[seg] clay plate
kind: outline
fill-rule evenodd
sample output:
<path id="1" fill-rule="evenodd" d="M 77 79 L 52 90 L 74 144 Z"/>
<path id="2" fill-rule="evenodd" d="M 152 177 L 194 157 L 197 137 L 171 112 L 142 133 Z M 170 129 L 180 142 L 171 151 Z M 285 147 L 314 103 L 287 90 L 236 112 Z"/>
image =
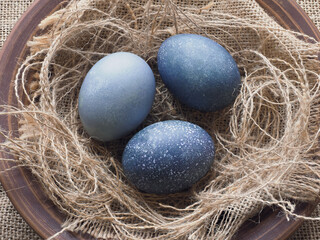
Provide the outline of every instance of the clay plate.
<path id="1" fill-rule="evenodd" d="M 41 190 L 40 185 L 26 168 L 19 167 L 12 169 L 16 164 L 9 161 L 0 161 L 0 180 L 8 196 L 15 207 L 28 224 L 43 238 L 47 238 L 60 231 L 65 216 L 53 204 Z M 37 27 L 41 20 L 62 6 L 65 2 L 58 0 L 35 0 L 32 5 L 21 18 L 15 26 L 4 45 L 0 54 L 0 104 L 16 104 L 16 100 L 13 93 L 13 80 L 20 62 L 25 58 L 28 52 L 26 45 L 27 41 L 38 32 Z M 302 224 L 302 220 L 293 220 L 287 221 L 285 217 L 281 215 L 277 209 L 265 208 L 259 215 L 244 224 L 240 230 L 232 239 L 247 240 L 259 239 L 269 240 L 274 239 L 281 240 L 286 239 Z M 296 2 L 292 0 L 256 0 L 260 5 L 284 27 L 290 29 L 305 33 L 320 41 L 320 32 L 306 14 Z M 0 121 L 0 125 L 2 129 L 7 130 L 15 134 L 17 129 L 17 123 L 14 118 L 1 116 Z M 297 209 L 297 213 L 301 214 L 310 215 L 316 206 L 316 203 L 299 203 Z M 88 235 L 65 232 L 56 237 L 61 240 L 90 239 Z M 5 159 L 13 157 L 6 153 L 0 153 L 0 158 Z M 4 141 L 2 136 L 0 141 Z"/>

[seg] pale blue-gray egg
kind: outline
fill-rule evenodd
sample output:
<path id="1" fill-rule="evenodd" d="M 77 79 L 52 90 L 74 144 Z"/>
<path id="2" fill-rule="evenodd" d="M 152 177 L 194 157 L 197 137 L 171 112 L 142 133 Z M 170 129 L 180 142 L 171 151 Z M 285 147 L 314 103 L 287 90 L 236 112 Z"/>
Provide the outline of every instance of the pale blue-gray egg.
<path id="1" fill-rule="evenodd" d="M 205 130 L 198 126 L 189 122 L 174 120 L 159 122 L 151 125 L 138 132 L 128 143 L 123 153 L 122 162 L 124 172 L 129 181 L 139 189 L 147 193 L 166 194 L 178 192 L 189 188 L 206 174 L 212 165 L 214 157 L 214 144 L 212 138 Z"/>
<path id="2" fill-rule="evenodd" d="M 163 81 L 168 88 L 177 99 L 188 106 L 203 111 L 214 111 L 222 109 L 232 103 L 235 99 L 239 91 L 241 81 L 239 71 L 236 63 L 227 50 L 214 41 L 204 36 L 193 34 L 178 34 L 165 40 L 160 47 L 157 58 L 159 72 Z"/>
<path id="3" fill-rule="evenodd" d="M 85 130 L 92 138 L 103 141 L 109 141 L 118 139 L 128 134 L 139 126 L 146 117 L 150 111 L 154 100 L 155 92 L 155 79 L 152 71 L 148 64 L 141 58 L 134 54 L 126 52 L 118 52 L 107 56 L 103 58 L 92 67 L 86 76 L 80 90 L 79 97 L 79 113 L 81 121 Z"/>

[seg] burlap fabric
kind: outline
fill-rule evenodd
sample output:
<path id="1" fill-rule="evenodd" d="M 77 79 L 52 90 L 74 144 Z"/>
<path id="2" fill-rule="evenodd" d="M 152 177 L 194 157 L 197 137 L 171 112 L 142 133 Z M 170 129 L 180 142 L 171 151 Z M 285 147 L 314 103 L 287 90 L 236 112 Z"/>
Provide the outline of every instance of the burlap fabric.
<path id="1" fill-rule="evenodd" d="M 40 239 L 24 222 L 14 210 L 2 189 L 1 188 L 0 197 L 0 238 L 3 239 Z M 2 46 L 3 42 L 13 26 L 13 25 L 25 9 L 29 6 L 32 1 L 20 0 L 13 1 L 5 0 L 1 0 L 0 6 L 1 8 L 0 16 L 1 35 L 0 46 Z M 320 239 L 320 226 L 318 222 L 306 222 L 296 234 L 291 239 Z M 298 1 L 318 26 L 320 27 L 320 8 L 318 0 L 305 0 L 303 1 Z M 314 213 L 314 216 L 320 216 L 320 209 Z"/>

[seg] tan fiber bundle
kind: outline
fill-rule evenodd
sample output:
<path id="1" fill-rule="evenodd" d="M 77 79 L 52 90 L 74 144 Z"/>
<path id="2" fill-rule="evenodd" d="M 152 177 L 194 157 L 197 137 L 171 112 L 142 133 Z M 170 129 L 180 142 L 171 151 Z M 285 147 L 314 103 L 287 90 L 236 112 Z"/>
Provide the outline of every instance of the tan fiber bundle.
<path id="1" fill-rule="evenodd" d="M 313 201 L 319 197 L 320 183 L 319 132 L 320 124 L 320 65 L 317 59 L 320 47 L 313 39 L 284 29 L 265 13 L 254 0 L 130 0 L 74 0 L 41 23 L 42 33 L 29 43 L 31 53 L 20 69 L 15 82 L 17 97 L 21 88 L 28 98 L 28 104 L 23 104 L 21 98 L 17 110 L 7 106 L 7 114 L 13 114 L 20 119 L 20 137 L 11 139 L 1 147 L 20 157 L 18 162 L 29 167 L 42 184 L 47 194 L 68 217 L 64 225 L 65 230 L 84 231 L 96 237 L 122 239 L 231 239 L 244 221 L 258 213 L 265 206 L 278 206 L 288 216 L 294 216 L 295 205 L 294 200 Z M 121 155 L 124 147 L 131 135 L 122 140 L 103 144 L 90 139 L 81 126 L 77 109 L 78 94 L 82 82 L 90 67 L 104 56 L 117 51 L 130 51 L 144 58 L 152 67 L 157 79 L 157 92 L 152 111 L 141 128 L 155 122 L 170 119 L 188 120 L 201 126 L 214 138 L 217 150 L 214 164 L 210 172 L 200 182 L 187 192 L 163 196 L 141 193 L 128 183 L 121 169 Z M 232 106 L 217 113 L 203 113 L 186 108 L 174 99 L 162 83 L 157 71 L 156 57 L 160 44 L 168 37 L 179 33 L 195 33 L 209 37 L 224 46 L 236 60 L 242 75 L 242 91 Z"/>

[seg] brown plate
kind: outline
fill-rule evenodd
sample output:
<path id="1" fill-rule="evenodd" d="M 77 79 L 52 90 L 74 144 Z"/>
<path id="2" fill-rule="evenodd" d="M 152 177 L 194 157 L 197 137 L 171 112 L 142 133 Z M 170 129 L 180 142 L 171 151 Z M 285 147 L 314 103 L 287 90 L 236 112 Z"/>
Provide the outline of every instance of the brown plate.
<path id="1" fill-rule="evenodd" d="M 41 190 L 40 184 L 37 182 L 28 169 L 20 167 L 12 168 L 17 164 L 9 161 L 0 161 L 0 180 L 8 196 L 15 207 L 25 220 L 41 237 L 47 238 L 60 231 L 65 216 L 53 204 Z M 7 104 L 14 105 L 16 102 L 13 91 L 13 80 L 18 67 L 21 60 L 25 58 L 28 51 L 26 44 L 29 39 L 38 31 L 37 27 L 41 20 L 62 6 L 62 0 L 35 0 L 33 4 L 21 18 L 12 31 L 8 38 L 0 54 L 0 105 Z M 301 224 L 303 220 L 293 220 L 289 221 L 276 210 L 269 208 L 265 208 L 258 216 L 245 223 L 240 230 L 233 238 L 241 240 L 261 239 L 268 240 L 275 239 L 279 240 L 288 238 Z M 260 5 L 284 27 L 290 29 L 305 33 L 320 41 L 320 32 L 306 14 L 294 0 L 256 0 Z M 0 119 L 0 125 L 3 130 L 7 130 L 14 133 L 17 129 L 17 124 L 14 118 L 2 116 Z M 317 203 L 300 203 L 297 208 L 297 213 L 309 216 L 314 209 Z M 64 232 L 57 239 L 65 240 L 78 239 L 88 239 L 88 236 Z M 0 158 L 5 159 L 13 157 L 6 153 L 0 153 Z M 0 137 L 0 141 L 4 141 L 4 137 Z"/>

